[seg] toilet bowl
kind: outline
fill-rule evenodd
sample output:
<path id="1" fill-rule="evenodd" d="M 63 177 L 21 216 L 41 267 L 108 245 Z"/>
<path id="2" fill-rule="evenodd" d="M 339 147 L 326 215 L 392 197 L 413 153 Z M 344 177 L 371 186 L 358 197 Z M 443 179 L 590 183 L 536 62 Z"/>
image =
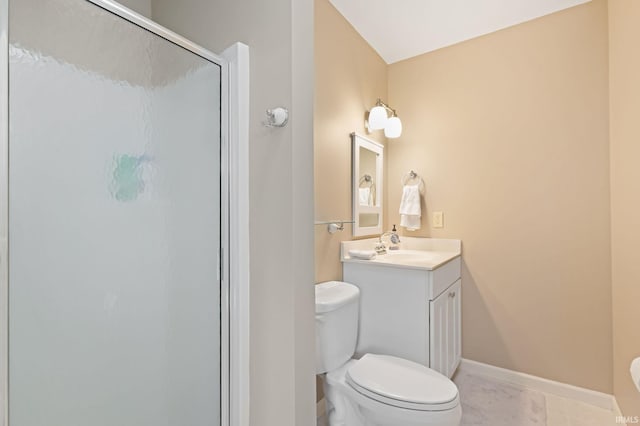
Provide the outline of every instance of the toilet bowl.
<path id="1" fill-rule="evenodd" d="M 423 365 L 397 357 L 380 354 L 367 354 L 358 359 L 352 359 L 357 341 L 359 291 L 357 287 L 347 283 L 333 281 L 316 285 L 316 369 L 318 374 L 324 374 L 323 380 L 329 422 L 329 426 L 456 426 L 460 424 L 461 410 L 458 391 L 454 383 L 445 376 Z"/>

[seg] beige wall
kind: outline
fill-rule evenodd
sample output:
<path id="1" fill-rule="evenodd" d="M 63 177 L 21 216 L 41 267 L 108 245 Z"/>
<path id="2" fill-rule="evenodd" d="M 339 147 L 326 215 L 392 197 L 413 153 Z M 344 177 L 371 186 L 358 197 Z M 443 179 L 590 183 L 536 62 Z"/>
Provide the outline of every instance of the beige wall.
<path id="1" fill-rule="evenodd" d="M 614 354 L 614 394 L 625 416 L 640 416 L 640 395 L 630 379 L 629 366 L 632 358 L 640 356 L 640 310 L 638 306 L 640 299 L 640 263 L 638 259 L 638 242 L 640 238 L 640 167 L 638 163 L 640 156 L 640 53 L 637 48 L 640 37 L 640 3 L 634 0 L 609 0 L 610 110 L 611 200 L 612 230 L 613 324 Z"/>
<path id="2" fill-rule="evenodd" d="M 315 84 L 314 131 L 315 221 L 340 220 L 352 220 L 351 183 L 351 146 L 350 133 L 355 132 L 383 143 L 385 139 L 381 131 L 367 135 L 364 125 L 365 112 L 375 104 L 377 98 L 387 99 L 387 65 L 379 56 L 327 0 L 315 0 Z M 344 231 L 329 235 L 326 226 L 315 226 L 315 282 L 342 279 L 342 272 L 339 257 L 340 241 L 352 239 L 352 224 L 345 224 Z"/>
<path id="3" fill-rule="evenodd" d="M 464 255 L 463 282 L 463 357 L 611 394 L 612 388 L 612 361 L 608 122 L 607 3 L 599 0 L 389 66 L 389 100 L 403 121 L 405 131 L 400 139 L 388 142 L 388 223 L 398 223 L 397 207 L 401 196 L 400 177 L 412 168 L 423 176 L 427 184 L 426 212 L 444 211 L 445 229 L 430 229 L 425 217 L 419 235 L 462 239 Z"/>
<path id="4" fill-rule="evenodd" d="M 228 1 L 216 0 L 153 0 L 153 17 L 160 23 L 217 53 L 239 40 L 250 46 L 251 74 L 250 79 L 250 147 L 251 331 L 251 403 L 250 410 L 251 424 L 257 426 L 310 425 L 315 423 L 314 360 L 313 224 L 313 177 L 310 172 L 313 162 L 312 134 L 313 44 L 313 17 L 312 0 L 275 0 L 268 2 L 257 0 Z M 291 119 L 287 127 L 280 129 L 267 129 L 261 124 L 265 116 L 265 110 L 280 105 L 291 108 Z"/>

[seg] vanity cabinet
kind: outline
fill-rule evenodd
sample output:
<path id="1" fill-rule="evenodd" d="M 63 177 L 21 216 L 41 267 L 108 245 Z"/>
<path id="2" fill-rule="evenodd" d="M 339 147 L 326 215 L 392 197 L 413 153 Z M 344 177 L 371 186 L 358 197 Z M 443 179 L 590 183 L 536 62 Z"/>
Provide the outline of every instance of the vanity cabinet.
<path id="1" fill-rule="evenodd" d="M 347 261 L 343 259 L 343 280 L 360 287 L 360 313 L 359 332 L 356 356 L 360 357 L 367 353 L 384 354 L 401 357 L 430 367 L 451 378 L 461 359 L 461 259 L 459 254 L 433 268 L 361 261 Z"/>
<path id="2" fill-rule="evenodd" d="M 454 284 L 449 287 L 441 294 L 433 300 L 429 301 L 429 326 L 430 341 L 429 367 L 449 377 L 451 377 L 457 368 L 461 358 L 461 281 L 459 278 Z"/>

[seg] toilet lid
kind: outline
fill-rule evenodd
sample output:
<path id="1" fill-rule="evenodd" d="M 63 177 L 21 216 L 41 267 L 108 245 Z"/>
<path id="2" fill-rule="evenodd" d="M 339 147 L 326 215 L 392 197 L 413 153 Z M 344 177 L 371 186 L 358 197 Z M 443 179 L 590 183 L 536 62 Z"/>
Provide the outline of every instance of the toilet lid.
<path id="1" fill-rule="evenodd" d="M 393 356 L 367 354 L 348 369 L 347 376 L 347 381 L 358 391 L 381 402 L 400 407 L 425 410 L 443 410 L 452 408 L 458 404 L 458 390 L 454 383 L 443 375 L 423 365 Z"/>

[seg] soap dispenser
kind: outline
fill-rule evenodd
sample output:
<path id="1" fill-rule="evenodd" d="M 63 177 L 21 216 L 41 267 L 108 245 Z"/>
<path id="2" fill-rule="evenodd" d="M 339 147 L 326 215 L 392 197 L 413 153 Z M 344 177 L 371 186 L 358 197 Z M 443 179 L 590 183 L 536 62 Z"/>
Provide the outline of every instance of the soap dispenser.
<path id="1" fill-rule="evenodd" d="M 392 233 L 390 240 L 390 245 L 388 249 L 391 250 L 399 250 L 400 248 L 400 239 L 397 233 L 396 226 L 394 223 L 391 233 Z"/>

